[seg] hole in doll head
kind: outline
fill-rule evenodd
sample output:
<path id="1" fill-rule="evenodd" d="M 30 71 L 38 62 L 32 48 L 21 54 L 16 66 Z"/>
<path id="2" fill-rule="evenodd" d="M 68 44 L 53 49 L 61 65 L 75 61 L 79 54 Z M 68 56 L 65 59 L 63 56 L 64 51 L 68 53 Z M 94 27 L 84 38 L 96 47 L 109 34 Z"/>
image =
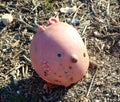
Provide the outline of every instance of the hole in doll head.
<path id="1" fill-rule="evenodd" d="M 63 54 L 59 53 L 58 52 L 57 57 L 61 58 L 63 56 L 61 55 Z"/>
<path id="2" fill-rule="evenodd" d="M 86 53 L 83 53 L 83 57 L 85 58 L 86 57 Z"/>

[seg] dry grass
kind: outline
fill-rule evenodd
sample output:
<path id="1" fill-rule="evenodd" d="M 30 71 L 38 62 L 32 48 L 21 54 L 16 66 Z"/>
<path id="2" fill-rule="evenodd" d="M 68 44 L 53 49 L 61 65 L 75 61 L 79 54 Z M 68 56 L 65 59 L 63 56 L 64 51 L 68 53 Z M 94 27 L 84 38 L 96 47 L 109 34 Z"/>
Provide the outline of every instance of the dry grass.
<path id="1" fill-rule="evenodd" d="M 20 0 L 16 1 L 8 0 L 1 0 L 0 7 L 0 15 L 5 13 L 9 13 L 13 14 L 15 18 L 13 22 L 5 26 L 0 22 L 0 102 L 120 102 L 120 1 L 118 0 L 77 0 L 71 5 L 65 1 L 61 1 L 57 0 L 51 3 L 46 0 Z M 82 80 L 75 84 L 67 88 L 60 86 L 53 86 L 49 89 L 45 87 L 45 83 L 42 79 L 38 77 L 31 65 L 29 58 L 29 48 L 32 36 L 34 35 L 34 29 L 31 27 L 36 27 L 37 24 L 41 25 L 46 23 L 48 19 L 52 16 L 59 16 L 60 20 L 66 22 L 70 24 L 72 19 L 79 19 L 81 23 L 75 26 L 75 27 L 83 38 L 86 39 L 86 43 L 91 61 L 90 67 L 87 74 Z M 79 7 L 77 13 L 69 14 L 65 14 L 59 12 L 60 7 L 72 6 L 75 5 Z M 20 16 L 24 21 L 25 22 L 21 22 Z M 26 26 L 25 21 L 27 24 Z"/>

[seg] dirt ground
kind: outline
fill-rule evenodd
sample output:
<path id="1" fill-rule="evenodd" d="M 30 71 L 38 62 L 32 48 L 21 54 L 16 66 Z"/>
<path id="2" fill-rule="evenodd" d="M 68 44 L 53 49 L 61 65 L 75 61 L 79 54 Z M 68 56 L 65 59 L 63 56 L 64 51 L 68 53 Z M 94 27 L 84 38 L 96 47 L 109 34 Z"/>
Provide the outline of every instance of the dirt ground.
<path id="1" fill-rule="evenodd" d="M 0 21 L 0 102 L 120 102 L 120 0 L 76 0 L 72 3 L 63 0 L 7 0 L 0 0 L 0 18 L 4 13 L 9 13 L 14 16 L 14 20 L 10 23 L 5 25 Z M 60 21 L 66 22 L 70 24 L 73 19 L 81 21 L 74 25 L 74 26 L 82 37 L 86 42 L 87 49 L 90 57 L 91 63 L 88 71 L 83 79 L 77 83 L 66 88 L 62 86 L 58 86 L 54 85 L 49 88 L 47 87 L 45 82 L 38 76 L 34 70 L 31 65 L 30 58 L 30 53 L 29 46 L 30 48 L 30 43 L 35 32 L 29 27 L 37 24 L 42 25 L 47 23 L 47 20 L 51 17 L 59 17 Z M 59 8 L 66 7 L 72 7 L 76 5 L 78 9 L 73 13 L 61 13 Z"/>

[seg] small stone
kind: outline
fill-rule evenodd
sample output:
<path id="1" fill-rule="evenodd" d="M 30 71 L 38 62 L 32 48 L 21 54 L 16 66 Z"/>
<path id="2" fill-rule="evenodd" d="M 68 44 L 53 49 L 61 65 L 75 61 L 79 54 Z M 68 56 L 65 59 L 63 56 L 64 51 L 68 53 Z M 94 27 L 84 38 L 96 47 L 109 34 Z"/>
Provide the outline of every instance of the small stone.
<path id="1" fill-rule="evenodd" d="M 76 12 L 77 8 L 78 7 L 74 6 L 70 8 L 70 7 L 61 8 L 60 11 L 60 12 L 65 13 L 72 13 Z"/>
<path id="2" fill-rule="evenodd" d="M 12 22 L 13 20 L 13 15 L 9 14 L 3 14 L 1 18 L 1 22 L 5 25 L 6 25 Z"/>
<path id="3" fill-rule="evenodd" d="M 78 19 L 74 19 L 76 20 L 72 20 L 71 23 L 73 26 L 79 25 L 80 24 L 80 20 Z"/>

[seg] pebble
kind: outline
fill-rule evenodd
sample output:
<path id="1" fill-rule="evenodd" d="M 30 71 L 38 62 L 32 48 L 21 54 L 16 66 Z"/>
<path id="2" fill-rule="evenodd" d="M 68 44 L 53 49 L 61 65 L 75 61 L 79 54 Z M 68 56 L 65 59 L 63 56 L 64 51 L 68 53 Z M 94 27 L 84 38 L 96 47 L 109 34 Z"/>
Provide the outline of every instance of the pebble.
<path id="1" fill-rule="evenodd" d="M 71 23 L 73 26 L 79 25 L 80 24 L 80 20 L 78 19 L 74 19 L 76 20 L 72 20 Z"/>
<path id="2" fill-rule="evenodd" d="M 72 6 L 74 7 L 69 7 L 61 8 L 60 11 L 62 13 L 72 13 L 76 12 L 77 8 L 76 6 Z"/>
<path id="3" fill-rule="evenodd" d="M 5 25 L 6 25 L 12 22 L 13 20 L 13 15 L 9 14 L 3 14 L 0 21 Z"/>

